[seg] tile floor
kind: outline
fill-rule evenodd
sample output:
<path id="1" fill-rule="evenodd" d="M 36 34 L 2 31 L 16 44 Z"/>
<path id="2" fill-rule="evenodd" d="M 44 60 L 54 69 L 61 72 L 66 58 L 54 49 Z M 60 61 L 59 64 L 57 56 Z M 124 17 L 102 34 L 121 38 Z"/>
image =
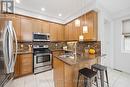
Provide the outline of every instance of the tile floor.
<path id="1" fill-rule="evenodd" d="M 53 74 L 53 70 L 50 70 L 52 71 L 48 71 L 40 74 L 35 75 L 31 75 L 27 76 L 17 79 L 14 80 L 12 86 L 10 87 L 54 87 Z M 109 80 L 110 86 L 111 87 L 130 87 L 130 74 L 128 74 L 114 70 L 110 69 L 108 69 Z"/>

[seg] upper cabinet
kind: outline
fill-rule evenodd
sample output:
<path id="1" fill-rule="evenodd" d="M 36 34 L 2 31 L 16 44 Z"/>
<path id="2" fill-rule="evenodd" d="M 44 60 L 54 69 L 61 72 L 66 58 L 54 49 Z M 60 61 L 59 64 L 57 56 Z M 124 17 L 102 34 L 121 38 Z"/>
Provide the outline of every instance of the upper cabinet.
<path id="1" fill-rule="evenodd" d="M 20 16 L 15 15 L 12 19 L 15 32 L 16 32 L 17 40 L 20 41 L 21 39 L 21 34 L 20 31 L 21 33 L 20 25 L 21 27 L 20 20 L 21 22 Z"/>
<path id="2" fill-rule="evenodd" d="M 54 23 L 50 23 L 50 37 L 51 41 L 57 41 L 57 35 L 58 37 L 57 33 L 58 35 L 57 24 Z"/>
<path id="3" fill-rule="evenodd" d="M 57 28 L 58 32 L 57 30 L 58 34 L 57 40 L 60 41 L 64 41 L 64 34 L 65 30 L 64 32 L 64 26 L 60 24 L 57 25 Z"/>
<path id="4" fill-rule="evenodd" d="M 83 35 L 84 36 L 84 40 L 97 40 L 97 13 L 93 11 L 90 12 L 78 18 L 80 21 L 80 27 L 76 27 L 75 24 L 75 20 L 70 22 L 71 23 L 66 24 L 65 27 L 65 40 L 79 40 L 79 35 Z M 85 24 L 85 22 L 88 27 L 88 33 L 83 33 L 83 25 Z"/>
<path id="5" fill-rule="evenodd" d="M 24 41 L 32 41 L 32 37 L 33 29 L 33 22 L 31 18 L 21 16 L 21 40 Z"/>
<path id="6" fill-rule="evenodd" d="M 50 23 L 50 35 L 51 41 L 63 41 L 64 39 L 64 26 L 60 24 L 52 23 Z"/>
<path id="7" fill-rule="evenodd" d="M 84 36 L 84 40 L 97 40 L 97 13 L 93 11 L 92 11 L 87 14 L 86 15 L 86 21 L 88 28 L 88 33 L 83 34 Z"/>
<path id="8" fill-rule="evenodd" d="M 38 32 L 41 33 L 42 33 L 42 21 L 41 20 L 33 19 L 32 20 L 32 28 L 34 33 Z"/>
<path id="9" fill-rule="evenodd" d="M 49 22 L 45 21 L 42 21 L 41 24 L 41 32 L 44 33 L 50 33 L 50 29 Z"/>

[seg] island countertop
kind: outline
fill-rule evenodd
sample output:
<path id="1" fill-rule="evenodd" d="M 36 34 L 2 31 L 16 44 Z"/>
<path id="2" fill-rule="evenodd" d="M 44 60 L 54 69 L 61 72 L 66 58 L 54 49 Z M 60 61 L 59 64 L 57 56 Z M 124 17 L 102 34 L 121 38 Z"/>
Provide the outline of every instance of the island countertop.
<path id="1" fill-rule="evenodd" d="M 55 57 L 59 59 L 65 63 L 71 65 L 79 64 L 83 62 L 86 62 L 96 60 L 99 62 L 100 61 L 101 55 L 99 54 L 76 54 L 72 56 L 66 56 L 66 54 L 58 54 L 60 55 L 55 55 Z"/>

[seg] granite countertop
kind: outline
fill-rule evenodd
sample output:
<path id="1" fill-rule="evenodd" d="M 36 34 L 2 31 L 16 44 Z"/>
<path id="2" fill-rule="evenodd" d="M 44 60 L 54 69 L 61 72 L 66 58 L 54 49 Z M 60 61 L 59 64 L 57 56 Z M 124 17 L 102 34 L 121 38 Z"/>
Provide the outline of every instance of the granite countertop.
<path id="1" fill-rule="evenodd" d="M 70 56 L 68 57 L 64 55 L 54 56 L 67 64 L 72 65 L 78 64 L 82 62 L 94 60 L 96 59 L 96 60 L 101 58 L 101 55 L 99 54 L 93 54 L 95 55 L 88 54 L 84 55 L 76 54 L 74 56 Z"/>
<path id="2" fill-rule="evenodd" d="M 33 52 L 31 51 L 25 51 L 23 52 L 22 50 L 21 52 L 17 52 L 17 55 L 26 54 L 33 54 Z"/>

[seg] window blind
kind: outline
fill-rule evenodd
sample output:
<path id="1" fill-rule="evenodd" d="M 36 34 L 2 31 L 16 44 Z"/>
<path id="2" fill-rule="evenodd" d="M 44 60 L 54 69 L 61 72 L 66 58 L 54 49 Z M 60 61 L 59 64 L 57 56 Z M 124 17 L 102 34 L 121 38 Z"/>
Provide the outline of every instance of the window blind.
<path id="1" fill-rule="evenodd" d="M 124 20 L 123 23 L 123 32 L 122 32 L 124 36 L 130 36 L 130 19 L 126 20 Z"/>

